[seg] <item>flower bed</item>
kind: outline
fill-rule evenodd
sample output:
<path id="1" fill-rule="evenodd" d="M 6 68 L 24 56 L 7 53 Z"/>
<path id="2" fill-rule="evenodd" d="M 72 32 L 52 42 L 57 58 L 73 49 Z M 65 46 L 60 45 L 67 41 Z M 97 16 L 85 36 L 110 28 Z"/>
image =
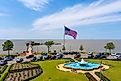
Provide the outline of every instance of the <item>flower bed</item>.
<path id="1" fill-rule="evenodd" d="M 18 64 L 14 64 L 10 67 L 12 68 L 10 69 L 8 74 L 4 81 L 27 81 L 36 77 L 42 73 L 42 70 L 40 66 L 35 64 L 29 64 L 31 63 L 27 64 L 23 64 L 17 63 Z"/>
<path id="2" fill-rule="evenodd" d="M 17 64 L 13 64 L 10 70 L 10 72 L 16 72 L 17 71 L 18 72 L 19 71 L 32 69 L 36 68 L 40 68 L 40 66 L 36 64 L 29 64 L 31 63 L 27 64 L 15 63 Z"/>

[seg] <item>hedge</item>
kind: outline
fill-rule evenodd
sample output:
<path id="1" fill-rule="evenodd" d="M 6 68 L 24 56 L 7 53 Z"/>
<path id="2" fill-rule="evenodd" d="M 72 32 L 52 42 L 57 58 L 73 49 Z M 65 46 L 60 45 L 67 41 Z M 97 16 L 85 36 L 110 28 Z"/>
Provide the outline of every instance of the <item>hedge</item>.
<path id="1" fill-rule="evenodd" d="M 99 72 L 95 72 L 96 75 L 101 78 L 102 81 L 110 81 L 108 78 L 101 73 Z"/>
<path id="2" fill-rule="evenodd" d="M 0 71 L 0 75 L 1 74 L 4 72 L 8 65 L 3 65 L 5 66 L 0 66 L 1 67 Z"/>
<path id="3" fill-rule="evenodd" d="M 22 81 L 28 81 L 37 77 L 41 74 L 43 73 L 43 71 L 41 67 L 37 64 L 30 64 L 33 65 L 37 65 L 37 67 L 29 68 L 16 69 L 14 70 L 9 69 L 8 72 L 9 73 L 6 73 L 2 79 L 2 81 L 3 81 L 8 78 L 10 73 L 14 73 L 19 72 L 30 70 L 38 69 L 39 70 L 39 74 L 38 72 L 37 74 L 33 76 L 29 76 L 28 78 L 24 78 L 24 80 Z M 11 68 L 13 66 L 12 64 Z M 8 76 L 8 77 L 7 78 L 7 76 Z"/>
<path id="4" fill-rule="evenodd" d="M 85 73 L 85 74 L 89 81 L 98 81 L 89 73 Z"/>

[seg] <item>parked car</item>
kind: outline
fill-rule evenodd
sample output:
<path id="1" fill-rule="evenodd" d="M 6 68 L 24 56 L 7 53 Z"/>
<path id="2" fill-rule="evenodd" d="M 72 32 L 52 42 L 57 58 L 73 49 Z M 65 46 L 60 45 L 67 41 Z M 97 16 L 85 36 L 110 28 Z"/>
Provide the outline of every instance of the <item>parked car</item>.
<path id="1" fill-rule="evenodd" d="M 36 61 L 37 58 L 35 56 L 29 59 L 32 61 Z"/>
<path id="2" fill-rule="evenodd" d="M 116 59 L 121 59 L 121 56 L 120 56 Z"/>
<path id="3" fill-rule="evenodd" d="M 73 51 L 71 52 L 63 52 L 64 55 L 74 55 L 79 54 L 79 52 L 75 52 Z"/>
<path id="4" fill-rule="evenodd" d="M 108 58 L 107 57 L 105 54 L 101 54 L 100 58 L 99 56 L 100 59 L 104 58 Z"/>
<path id="5" fill-rule="evenodd" d="M 88 53 L 88 58 L 93 58 L 94 56 L 91 52 L 89 55 Z"/>
<path id="6" fill-rule="evenodd" d="M 66 55 L 70 54 L 70 52 L 63 52 L 64 55 Z"/>
<path id="7" fill-rule="evenodd" d="M 18 57 L 14 59 L 17 61 L 15 62 L 19 63 L 23 61 L 23 58 L 20 58 Z"/>
<path id="8" fill-rule="evenodd" d="M 0 60 L 0 66 L 7 64 L 7 61 L 3 60 Z"/>
<path id="9" fill-rule="evenodd" d="M 54 60 L 52 59 L 56 59 L 56 55 L 51 55 L 51 59 Z"/>
<path id="10" fill-rule="evenodd" d="M 28 59 L 29 59 L 33 57 L 34 57 L 34 55 L 30 55 L 25 57 Z"/>
<path id="11" fill-rule="evenodd" d="M 3 60 L 5 58 L 1 57 L 0 56 L 0 60 Z"/>
<path id="12" fill-rule="evenodd" d="M 12 61 L 14 59 L 10 56 L 5 56 L 4 59 L 6 61 Z"/>
<path id="13" fill-rule="evenodd" d="M 56 60 L 57 59 L 63 58 L 64 55 L 62 54 L 57 54 L 56 56 Z"/>
<path id="14" fill-rule="evenodd" d="M 105 55 L 107 54 L 101 53 L 97 54 L 93 57 L 96 58 L 100 58 L 100 59 L 108 57 Z"/>
<path id="15" fill-rule="evenodd" d="M 112 55 L 114 59 L 121 59 L 121 53 L 116 53 Z"/>
<path id="16" fill-rule="evenodd" d="M 49 57 L 46 53 L 46 55 L 42 55 L 43 59 L 44 60 L 49 59 Z"/>
<path id="17" fill-rule="evenodd" d="M 39 59 L 41 62 L 43 59 L 43 57 L 41 55 Z"/>
<path id="18" fill-rule="evenodd" d="M 76 58 L 80 58 L 81 55 L 79 54 L 77 54 L 73 57 Z"/>
<path id="19" fill-rule="evenodd" d="M 121 56 L 121 53 L 116 53 L 116 56 L 119 57 Z"/>
<path id="20" fill-rule="evenodd" d="M 116 53 L 112 53 L 111 56 L 116 56 Z"/>

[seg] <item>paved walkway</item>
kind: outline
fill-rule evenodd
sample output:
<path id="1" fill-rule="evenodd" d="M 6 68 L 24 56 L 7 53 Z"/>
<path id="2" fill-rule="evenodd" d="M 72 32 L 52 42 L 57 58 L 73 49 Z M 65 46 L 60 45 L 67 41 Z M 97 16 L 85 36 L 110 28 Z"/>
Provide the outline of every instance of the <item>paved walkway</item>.
<path id="1" fill-rule="evenodd" d="M 100 81 L 100 78 L 94 73 L 96 72 L 88 72 L 98 81 Z"/>

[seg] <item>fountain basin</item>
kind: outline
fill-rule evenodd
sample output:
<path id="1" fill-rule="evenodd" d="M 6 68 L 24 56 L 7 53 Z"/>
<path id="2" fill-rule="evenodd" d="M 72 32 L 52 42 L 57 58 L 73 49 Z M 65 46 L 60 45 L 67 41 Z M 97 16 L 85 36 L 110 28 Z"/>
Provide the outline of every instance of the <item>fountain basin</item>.
<path id="1" fill-rule="evenodd" d="M 64 64 L 64 68 L 76 69 L 87 70 L 91 70 L 99 68 L 101 65 L 101 64 L 94 63 L 90 62 L 72 62 L 70 63 Z"/>

